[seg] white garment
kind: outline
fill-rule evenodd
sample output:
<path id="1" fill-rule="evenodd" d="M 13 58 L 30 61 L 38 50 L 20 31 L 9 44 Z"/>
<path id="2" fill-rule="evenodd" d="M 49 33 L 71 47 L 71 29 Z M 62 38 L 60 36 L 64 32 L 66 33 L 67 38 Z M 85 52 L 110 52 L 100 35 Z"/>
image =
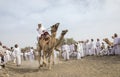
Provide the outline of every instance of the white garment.
<path id="1" fill-rule="evenodd" d="M 120 38 L 118 38 L 118 53 L 120 56 Z"/>
<path id="2" fill-rule="evenodd" d="M 6 50 L 6 56 L 5 54 L 6 58 L 6 62 L 10 61 L 11 59 L 11 52 L 8 50 Z"/>
<path id="3" fill-rule="evenodd" d="M 83 57 L 84 57 L 83 45 L 83 43 L 78 43 L 77 47 L 77 51 L 80 52 L 80 56 Z"/>
<path id="4" fill-rule="evenodd" d="M 0 54 L 4 55 L 5 54 L 5 50 L 1 45 L 0 47 Z"/>
<path id="5" fill-rule="evenodd" d="M 95 50 L 94 43 L 92 41 L 89 45 L 89 55 L 95 55 Z"/>
<path id="6" fill-rule="evenodd" d="M 100 42 L 98 40 L 96 43 L 96 50 L 98 56 L 101 50 Z"/>
<path id="7" fill-rule="evenodd" d="M 77 59 L 81 59 L 81 55 L 80 52 L 77 52 Z"/>
<path id="8" fill-rule="evenodd" d="M 62 48 L 63 54 L 62 54 L 65 60 L 69 60 L 69 54 L 70 50 L 69 45 L 66 44 L 62 46 Z"/>
<path id="9" fill-rule="evenodd" d="M 120 38 L 116 37 L 115 39 L 114 37 L 114 43 L 113 41 L 114 47 L 113 46 L 115 54 L 118 54 L 116 55 L 120 54 L 120 48 L 119 41 L 120 43 Z"/>
<path id="10" fill-rule="evenodd" d="M 21 65 L 21 52 L 19 48 L 20 47 L 14 49 L 14 50 L 16 61 L 16 65 Z"/>
<path id="11" fill-rule="evenodd" d="M 70 44 L 72 45 L 69 45 L 70 49 L 70 54 L 69 52 L 70 56 L 73 56 L 73 53 L 75 50 L 74 44 Z"/>
<path id="12" fill-rule="evenodd" d="M 39 38 L 43 33 L 44 29 L 45 30 L 44 26 L 40 26 L 42 27 L 37 29 L 38 35 Z"/>
<path id="13" fill-rule="evenodd" d="M 24 54 L 25 60 L 28 60 L 28 55 L 27 50 Z"/>
<path id="14" fill-rule="evenodd" d="M 71 44 L 70 47 L 70 52 L 73 52 L 75 50 L 74 45 L 75 44 Z"/>
<path id="15" fill-rule="evenodd" d="M 88 54 L 89 56 L 89 43 L 86 43 L 86 52 L 85 50 L 87 56 Z"/>
<path id="16" fill-rule="evenodd" d="M 59 54 L 59 52 L 54 50 L 54 61 L 55 65 L 57 62 L 56 61 Z"/>
<path id="17" fill-rule="evenodd" d="M 81 59 L 81 50 L 79 42 L 77 45 L 77 59 Z"/>
<path id="18" fill-rule="evenodd" d="M 87 49 L 86 46 L 87 48 L 86 43 L 83 43 L 82 45 L 83 49 L 83 53 L 85 57 L 87 55 L 86 50 Z"/>
<path id="19" fill-rule="evenodd" d="M 2 54 L 3 56 L 4 50 L 2 46 L 1 45 L 0 48 L 0 54 Z M 0 65 L 2 65 L 1 57 L 2 58 L 0 55 Z"/>
<path id="20" fill-rule="evenodd" d="M 34 60 L 34 53 L 33 49 L 30 49 L 30 56 L 29 54 L 30 61 Z"/>

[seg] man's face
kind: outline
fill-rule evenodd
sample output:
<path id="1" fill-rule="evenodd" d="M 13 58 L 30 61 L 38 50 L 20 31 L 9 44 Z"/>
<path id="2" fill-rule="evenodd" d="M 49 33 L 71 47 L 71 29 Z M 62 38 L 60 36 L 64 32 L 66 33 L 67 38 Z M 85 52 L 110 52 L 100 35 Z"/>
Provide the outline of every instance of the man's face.
<path id="1" fill-rule="evenodd" d="M 41 24 L 38 24 L 38 28 L 41 28 Z"/>

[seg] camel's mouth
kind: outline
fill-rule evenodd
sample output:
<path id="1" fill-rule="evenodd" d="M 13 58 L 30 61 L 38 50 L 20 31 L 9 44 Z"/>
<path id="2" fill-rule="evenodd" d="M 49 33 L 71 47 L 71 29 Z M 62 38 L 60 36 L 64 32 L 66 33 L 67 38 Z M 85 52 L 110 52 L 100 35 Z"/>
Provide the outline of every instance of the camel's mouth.
<path id="1" fill-rule="evenodd" d="M 63 30 L 62 33 L 62 35 L 64 35 L 69 31 L 67 30 Z"/>
<path id="2" fill-rule="evenodd" d="M 56 32 L 58 28 L 60 23 L 57 23 L 52 26 L 51 27 L 51 32 Z"/>
<path id="3" fill-rule="evenodd" d="M 61 32 L 68 32 L 68 30 L 64 30 Z"/>
<path id="4" fill-rule="evenodd" d="M 103 41 L 107 41 L 108 39 L 109 38 L 104 38 Z"/>
<path id="5" fill-rule="evenodd" d="M 54 25 L 59 25 L 61 23 L 57 23 Z"/>

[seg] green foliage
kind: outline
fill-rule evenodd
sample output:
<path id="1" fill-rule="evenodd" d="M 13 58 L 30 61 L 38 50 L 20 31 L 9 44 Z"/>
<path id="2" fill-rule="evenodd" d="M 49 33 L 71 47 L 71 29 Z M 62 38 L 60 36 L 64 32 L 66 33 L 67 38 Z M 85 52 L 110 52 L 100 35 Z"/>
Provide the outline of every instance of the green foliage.
<path id="1" fill-rule="evenodd" d="M 21 48 L 22 53 L 23 52 L 27 51 L 32 47 L 29 46 L 27 47 Z"/>
<path id="2" fill-rule="evenodd" d="M 69 45 L 76 42 L 75 41 L 73 38 L 64 38 L 61 42 L 61 44 L 59 46 L 63 45 L 65 43 L 69 44 Z M 58 42 L 58 39 L 57 40 Z"/>

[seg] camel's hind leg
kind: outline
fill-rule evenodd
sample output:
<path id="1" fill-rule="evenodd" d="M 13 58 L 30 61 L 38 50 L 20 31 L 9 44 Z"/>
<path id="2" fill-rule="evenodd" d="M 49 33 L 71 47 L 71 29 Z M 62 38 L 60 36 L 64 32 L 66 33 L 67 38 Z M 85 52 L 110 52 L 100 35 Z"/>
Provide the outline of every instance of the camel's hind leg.
<path id="1" fill-rule="evenodd" d="M 52 58 L 51 54 L 48 58 L 48 69 L 51 70 L 51 62 Z"/>
<path id="2" fill-rule="evenodd" d="M 50 55 L 48 57 L 48 69 L 50 70 L 51 69 L 51 65 L 53 61 L 52 60 L 53 49 L 50 54 L 49 52 Z"/>
<path id="3" fill-rule="evenodd" d="M 39 68 L 42 67 L 43 67 L 43 64 L 44 62 L 43 58 L 40 51 L 39 54 L 40 54 L 38 59 L 39 63 Z"/>

